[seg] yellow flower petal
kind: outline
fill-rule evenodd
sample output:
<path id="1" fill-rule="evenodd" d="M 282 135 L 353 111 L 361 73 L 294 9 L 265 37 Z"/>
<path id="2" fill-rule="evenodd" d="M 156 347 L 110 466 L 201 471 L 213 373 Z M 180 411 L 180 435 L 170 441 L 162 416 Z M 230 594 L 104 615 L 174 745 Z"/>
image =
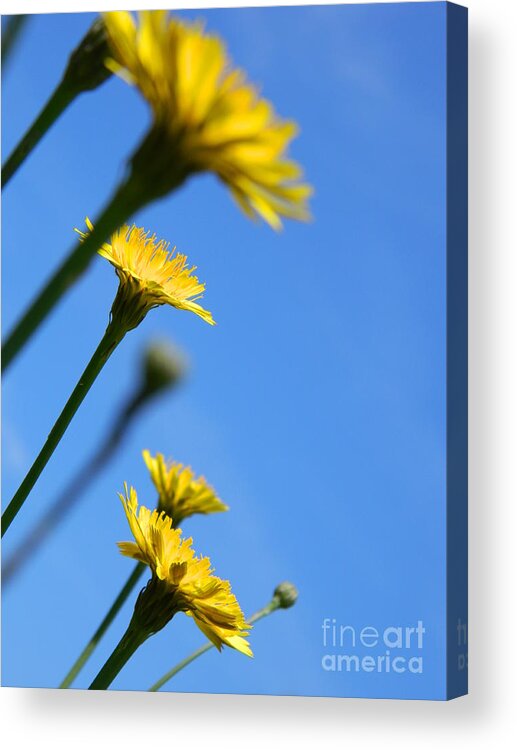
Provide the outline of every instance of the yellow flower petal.
<path id="1" fill-rule="evenodd" d="M 250 628 L 228 582 L 213 575 L 209 558 L 197 557 L 191 547 L 192 539 L 182 539 L 180 530 L 173 527 L 171 518 L 163 512 L 152 511 L 142 506 L 138 507 L 136 491 L 125 486 L 124 494 L 120 496 L 135 542 L 120 542 L 119 547 L 122 554 L 145 562 L 150 568 L 154 576 L 166 585 L 166 597 L 170 596 L 176 608 L 192 617 L 200 629 L 220 650 L 223 644 L 252 657 L 252 653 L 245 638 Z"/>
<path id="2" fill-rule="evenodd" d="M 280 229 L 282 216 L 306 221 L 310 216 L 307 201 L 310 194 L 307 190 L 284 192 L 284 201 L 274 200 L 279 190 L 295 185 L 301 174 L 300 168 L 287 160 L 285 154 L 298 129 L 295 123 L 280 120 L 269 102 L 259 96 L 255 88 L 248 83 L 243 72 L 231 66 L 224 44 L 218 37 L 205 33 L 202 25 L 169 18 L 166 11 L 147 11 L 139 14 L 138 25 L 128 12 L 108 12 L 104 16 L 112 56 L 105 64 L 137 87 L 152 109 L 155 122 L 166 134 L 176 167 L 181 164 L 186 174 L 202 171 L 212 171 L 227 185 L 245 213 L 253 217 L 260 216 L 276 229 Z"/>
<path id="3" fill-rule="evenodd" d="M 177 527 L 184 519 L 195 514 L 206 514 L 225 511 L 229 508 L 218 498 L 214 490 L 202 476 L 196 477 L 191 468 L 179 463 L 165 460 L 164 455 L 158 452 L 154 458 L 148 450 L 144 450 L 142 455 L 151 476 L 152 481 L 158 493 L 158 507 L 173 519 Z"/>
<path id="4" fill-rule="evenodd" d="M 134 282 L 137 291 L 144 301 L 148 308 L 165 304 L 194 313 L 211 325 L 215 325 L 212 314 L 196 302 L 204 295 L 205 287 L 194 274 L 196 267 L 187 267 L 187 256 L 176 252 L 174 247 L 171 251 L 169 243 L 163 240 L 157 240 L 156 235 L 152 235 L 143 228 L 124 225 L 112 235 L 110 243 L 104 243 L 98 252 L 114 266 L 118 275 L 121 285 L 128 282 Z M 83 240 L 89 232 L 75 230 Z M 92 223 L 86 217 L 86 224 L 89 231 L 93 229 Z"/>

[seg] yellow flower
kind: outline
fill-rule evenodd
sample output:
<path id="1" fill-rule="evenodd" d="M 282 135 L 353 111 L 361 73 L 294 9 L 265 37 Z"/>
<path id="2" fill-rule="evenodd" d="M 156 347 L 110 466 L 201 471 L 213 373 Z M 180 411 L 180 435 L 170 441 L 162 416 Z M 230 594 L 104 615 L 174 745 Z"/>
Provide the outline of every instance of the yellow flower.
<path id="1" fill-rule="evenodd" d="M 181 524 L 184 519 L 195 514 L 206 514 L 225 511 L 229 509 L 217 496 L 214 490 L 202 476 L 196 478 L 191 468 L 176 462 L 167 462 L 162 454 L 158 453 L 153 458 L 148 450 L 143 450 L 143 457 L 151 476 L 152 481 L 158 493 L 158 510 L 166 513 L 173 521 L 176 527 Z"/>
<path id="2" fill-rule="evenodd" d="M 111 243 L 104 243 L 99 251 L 100 255 L 105 258 L 114 266 L 120 282 L 118 299 L 115 300 L 112 316 L 117 312 L 125 317 L 130 327 L 135 327 L 151 308 L 165 304 L 195 313 L 211 325 L 215 324 L 212 315 L 195 301 L 203 296 L 205 286 L 193 273 L 197 267 L 187 268 L 187 256 L 175 252 L 175 247 L 171 252 L 169 243 L 163 240 L 158 241 L 155 234 L 152 235 L 143 228 L 124 225 L 111 236 Z M 86 218 L 86 224 L 89 231 L 93 230 L 93 224 Z M 76 229 L 83 240 L 89 234 Z"/>
<path id="3" fill-rule="evenodd" d="M 138 25 L 130 12 L 113 12 L 103 13 L 112 55 L 105 61 L 109 69 L 138 87 L 152 109 L 156 128 L 166 133 L 167 146 L 163 149 L 171 152 L 171 170 L 184 176 L 201 171 L 213 171 L 228 187 L 242 209 L 250 217 L 260 216 L 275 229 L 281 228 L 281 216 L 302 220 L 310 218 L 307 201 L 312 192 L 310 186 L 301 182 L 302 173 L 298 164 L 286 158 L 286 151 L 297 130 L 295 122 L 280 120 L 269 102 L 260 97 L 256 89 L 248 83 L 242 71 L 231 67 L 224 44 L 218 37 L 205 33 L 201 23 L 192 24 L 169 18 L 167 11 L 146 11 L 140 13 Z M 153 141 L 155 150 L 162 150 Z"/>
<path id="4" fill-rule="evenodd" d="M 173 528 L 171 519 L 163 512 L 151 511 L 142 505 L 139 509 L 136 491 L 125 486 L 125 495 L 120 495 L 135 542 L 123 542 L 118 544 L 122 554 L 147 564 L 152 572 L 152 579 L 143 593 L 149 591 L 153 599 L 141 606 L 146 609 L 143 614 L 148 622 L 154 608 L 158 620 L 160 607 L 165 613 L 164 621 L 171 618 L 175 612 L 182 611 L 193 618 L 199 628 L 219 650 L 225 644 L 251 657 L 253 653 L 244 637 L 248 635 L 249 627 L 228 582 L 213 575 L 209 558 L 197 557 L 191 547 L 192 539 L 182 539 L 181 530 Z"/>

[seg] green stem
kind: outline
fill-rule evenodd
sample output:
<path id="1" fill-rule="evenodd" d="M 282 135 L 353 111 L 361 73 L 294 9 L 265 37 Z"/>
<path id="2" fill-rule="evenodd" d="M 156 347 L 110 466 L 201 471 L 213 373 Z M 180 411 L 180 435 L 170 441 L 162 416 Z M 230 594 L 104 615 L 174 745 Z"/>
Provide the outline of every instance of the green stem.
<path id="1" fill-rule="evenodd" d="M 2 170 L 3 189 L 30 153 L 56 120 L 76 97 L 83 92 L 94 90 L 111 76 L 111 72 L 106 68 L 105 63 L 109 48 L 106 29 L 100 17 L 92 25 L 77 47 L 72 52 L 61 80 L 39 115 L 8 158 Z"/>
<path id="2" fill-rule="evenodd" d="M 21 508 L 60 441 L 75 414 L 98 375 L 120 341 L 123 337 L 123 333 L 110 323 L 101 341 L 54 425 L 43 447 L 2 516 L 2 538 Z"/>
<path id="3" fill-rule="evenodd" d="M 2 189 L 4 188 L 27 157 L 58 118 L 77 96 L 77 92 L 71 87 L 69 82 L 63 79 L 56 88 L 38 116 L 14 149 L 2 167 Z"/>
<path id="4" fill-rule="evenodd" d="M 209 640 L 206 643 L 193 652 L 187 657 L 181 661 L 148 689 L 149 692 L 156 692 L 162 687 L 180 671 L 206 652 L 215 647 Z"/>
<path id="5" fill-rule="evenodd" d="M 206 643 L 193 652 L 187 657 L 181 661 L 149 688 L 148 692 L 156 692 L 185 667 L 205 653 L 215 647 L 212 642 L 208 641 Z M 275 611 L 280 605 L 278 599 L 273 598 L 270 603 L 249 618 L 249 624 L 253 624 Z"/>
<path id="6" fill-rule="evenodd" d="M 90 690 L 104 690 L 108 688 L 124 666 L 137 649 L 147 639 L 148 634 L 136 628 L 131 623 L 117 646 L 98 674 L 89 687 Z"/>
<path id="7" fill-rule="evenodd" d="M 135 188 L 134 181 L 130 178 L 119 187 L 98 219 L 92 232 L 82 241 L 77 244 L 53 275 L 8 336 L 2 348 L 2 367 L 4 372 L 36 329 L 40 325 L 63 295 L 85 271 L 97 251 L 107 237 L 115 231 L 136 211 L 146 203 L 139 190 Z"/>
<path id="8" fill-rule="evenodd" d="M 12 15 L 6 22 L 5 30 L 2 34 L 1 57 L 2 69 L 5 69 L 6 64 L 11 54 L 28 19 L 28 15 L 24 14 Z"/>
<path id="9" fill-rule="evenodd" d="M 132 572 L 109 611 L 80 655 L 62 682 L 59 687 L 63 689 L 69 687 L 73 682 L 105 633 L 141 577 L 146 567 L 144 563 L 138 562 Z"/>
<path id="10" fill-rule="evenodd" d="M 106 438 L 101 442 L 92 456 L 73 477 L 40 519 L 29 531 L 11 554 L 2 564 L 2 583 L 3 587 L 8 585 L 44 543 L 56 527 L 61 524 L 83 496 L 86 490 L 113 455 L 134 418 L 145 401 L 141 386 L 124 405 Z"/>

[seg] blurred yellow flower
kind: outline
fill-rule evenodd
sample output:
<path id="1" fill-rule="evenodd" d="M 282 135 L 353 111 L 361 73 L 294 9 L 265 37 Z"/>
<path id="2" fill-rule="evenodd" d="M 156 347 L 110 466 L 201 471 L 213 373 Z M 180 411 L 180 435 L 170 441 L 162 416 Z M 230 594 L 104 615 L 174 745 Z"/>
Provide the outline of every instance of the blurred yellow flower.
<path id="1" fill-rule="evenodd" d="M 203 296 L 205 287 L 193 273 L 197 267 L 187 268 L 187 256 L 175 252 L 175 247 L 171 252 L 169 243 L 163 240 L 158 241 L 155 234 L 152 235 L 143 228 L 124 225 L 111 236 L 111 243 L 104 243 L 99 251 L 100 255 L 105 258 L 114 266 L 120 282 L 119 291 L 112 310 L 112 318 L 116 314 L 123 316 L 127 324 L 127 330 L 136 326 L 151 308 L 165 304 L 195 313 L 211 325 L 215 324 L 212 315 L 195 301 Z M 86 224 L 90 233 L 93 229 L 93 224 L 86 218 Z M 76 229 L 83 240 L 89 234 Z"/>
<path id="2" fill-rule="evenodd" d="M 224 44 L 218 37 L 205 33 L 202 26 L 169 18 L 167 11 L 145 11 L 140 13 L 138 24 L 132 14 L 126 11 L 103 13 L 112 55 L 105 63 L 110 69 L 138 88 L 152 108 L 156 128 L 166 133 L 166 150 L 171 151 L 171 172 L 185 176 L 199 171 L 212 171 L 229 187 L 235 199 L 249 217 L 260 216 L 275 229 L 281 228 L 281 216 L 301 220 L 310 218 L 307 202 L 312 190 L 310 186 L 301 182 L 302 173 L 299 165 L 285 156 L 289 143 L 298 132 L 295 122 L 280 120 L 269 102 L 260 97 L 256 89 L 248 83 L 242 71 L 231 67 Z M 159 140 L 152 148 L 159 150 Z M 163 165 L 164 153 L 159 156 Z"/>
<path id="3" fill-rule="evenodd" d="M 157 453 L 154 458 L 148 450 L 144 450 L 142 455 L 151 476 L 152 481 L 158 493 L 158 510 L 164 512 L 173 520 L 175 527 L 179 526 L 184 519 L 195 514 L 207 514 L 229 510 L 228 506 L 223 503 L 217 496 L 214 490 L 206 481 L 204 477 L 195 477 L 194 473 L 191 468 L 177 462 L 166 461 L 162 453 Z"/>
<path id="4" fill-rule="evenodd" d="M 147 629 L 152 630 L 152 617 L 160 622 L 160 609 L 164 612 L 163 622 L 171 618 L 175 612 L 182 611 L 193 618 L 199 628 L 219 650 L 225 644 L 251 657 L 253 653 L 244 637 L 248 635 L 249 627 L 228 582 L 213 575 L 209 558 L 197 557 L 191 547 L 192 539 L 182 539 L 181 531 L 173 528 L 171 519 L 164 512 L 152 511 L 141 505 L 139 509 L 136 491 L 125 486 L 125 495 L 120 495 L 135 542 L 123 542 L 118 544 L 122 554 L 148 564 L 152 572 L 152 579 L 142 593 L 142 612 L 138 613 L 138 599 L 135 611 L 137 618 L 145 619 Z"/>

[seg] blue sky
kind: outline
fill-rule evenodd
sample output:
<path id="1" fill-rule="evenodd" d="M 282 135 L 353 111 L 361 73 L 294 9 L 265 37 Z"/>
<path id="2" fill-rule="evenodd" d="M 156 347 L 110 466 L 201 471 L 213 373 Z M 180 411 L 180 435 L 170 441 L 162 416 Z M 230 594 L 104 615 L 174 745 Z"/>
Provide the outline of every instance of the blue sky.
<path id="1" fill-rule="evenodd" d="M 194 178 L 179 192 L 137 214 L 137 221 L 186 252 L 207 285 L 205 301 L 219 324 L 214 329 L 189 314 L 161 307 L 125 340 L 102 373 L 7 537 L 3 555 L 9 551 L 101 438 L 137 375 L 139 353 L 151 336 L 167 336 L 188 354 L 192 371 L 181 389 L 155 403 L 130 433 L 116 459 L 93 484 L 79 507 L 3 596 L 3 685 L 56 687 L 105 612 L 133 565 L 119 555 L 114 542 L 131 538 L 116 494 L 125 479 L 136 487 L 144 505 L 156 502 L 140 452 L 159 450 L 204 474 L 231 507 L 230 513 L 184 522 L 197 551 L 210 556 L 218 574 L 230 580 L 246 614 L 265 604 L 277 582 L 289 578 L 300 588 L 299 604 L 260 623 L 252 633 L 253 661 L 231 651 L 209 654 L 183 672 L 168 687 L 181 691 L 416 697 L 440 697 L 444 690 L 445 334 L 445 5 L 440 3 L 200 11 L 183 14 L 201 18 L 226 40 L 233 60 L 244 68 L 283 116 L 296 119 L 302 130 L 291 151 L 315 187 L 312 224 L 287 223 L 282 234 L 248 221 L 213 176 Z M 123 173 L 124 160 L 146 130 L 150 116 L 135 90 L 114 78 L 95 93 L 82 96 L 59 121 L 9 185 L 3 196 L 3 325 L 6 332 L 74 242 L 72 228 L 99 211 Z M 117 280 L 111 268 L 101 258 L 57 308 L 5 376 L 3 387 L 3 498 L 11 498 L 104 331 Z M 36 114 L 59 79 L 67 56 L 93 20 L 90 14 L 33 16 L 3 78 L 3 158 Z M 323 618 L 356 628 L 425 625 L 424 674 L 329 673 L 321 668 Z M 143 646 L 113 684 L 114 689 L 144 689 L 204 640 L 189 618 L 181 616 Z M 76 684 L 86 688 L 124 631 L 133 606 L 128 603 Z"/>

